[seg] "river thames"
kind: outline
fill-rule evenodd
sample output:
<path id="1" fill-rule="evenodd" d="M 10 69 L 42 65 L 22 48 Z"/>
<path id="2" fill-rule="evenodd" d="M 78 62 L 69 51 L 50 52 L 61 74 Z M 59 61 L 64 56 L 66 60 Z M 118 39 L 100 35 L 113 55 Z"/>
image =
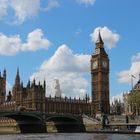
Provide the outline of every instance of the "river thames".
<path id="1" fill-rule="evenodd" d="M 87 133 L 53 133 L 49 134 L 8 134 L 4 135 L 6 134 L 1 134 L 0 136 L 0 140 L 140 140 L 140 135 L 130 134 L 132 135 L 126 134 L 103 134 Z"/>

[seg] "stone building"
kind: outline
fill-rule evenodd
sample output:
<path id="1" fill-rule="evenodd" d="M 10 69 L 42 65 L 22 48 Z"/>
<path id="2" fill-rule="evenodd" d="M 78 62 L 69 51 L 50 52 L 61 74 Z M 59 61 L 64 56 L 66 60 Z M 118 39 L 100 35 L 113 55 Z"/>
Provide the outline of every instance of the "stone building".
<path id="1" fill-rule="evenodd" d="M 107 54 L 104 48 L 104 43 L 102 39 L 99 30 L 98 40 L 97 38 L 95 50 L 92 55 L 91 58 L 91 75 L 92 95 L 92 105 L 93 110 L 97 115 L 97 113 L 101 114 L 101 112 L 108 114 L 110 113 L 109 96 L 109 59 Z"/>
<path id="2" fill-rule="evenodd" d="M 6 91 L 6 69 L 5 71 L 4 69 L 3 74 L 2 76 L 0 71 L 0 104 L 1 104 L 5 101 Z"/>
<path id="3" fill-rule="evenodd" d="M 33 111 L 37 111 L 49 113 L 64 113 L 81 114 L 85 114 L 90 115 L 91 111 L 91 105 L 89 101 L 89 97 L 86 95 L 87 96 L 83 99 L 78 98 L 80 99 L 73 98 L 75 99 L 65 97 L 61 97 L 60 90 L 60 84 L 58 88 L 54 90 L 59 90 L 59 94 L 58 95 L 56 91 L 56 96 L 54 97 L 46 97 L 45 95 L 46 91 L 46 85 L 45 80 L 43 85 L 40 84 L 40 81 L 37 85 L 35 80 L 35 78 L 31 84 L 30 80 L 25 88 L 20 80 L 19 70 L 17 70 L 17 73 L 15 78 L 15 82 L 12 89 L 12 95 L 10 91 L 6 98 L 6 87 L 5 85 L 6 77 L 1 77 L 1 81 L 3 82 L 3 88 L 0 88 L 1 89 L 0 93 L 1 97 L 1 100 L 0 109 L 7 110 L 20 110 Z M 7 71 L 4 71 L 4 76 L 6 72 Z M 58 85 L 58 79 L 57 81 L 57 87 Z"/>
<path id="4" fill-rule="evenodd" d="M 122 115 L 124 112 L 124 103 L 120 101 L 122 100 L 116 98 L 115 100 L 114 98 L 114 102 L 111 103 L 110 108 L 110 114 L 115 115 Z"/>
<path id="5" fill-rule="evenodd" d="M 139 78 L 137 82 L 134 86 L 133 88 L 132 86 L 132 90 L 127 93 L 124 93 L 123 98 L 124 96 L 124 104 L 125 110 L 125 114 L 129 114 L 140 115 L 140 107 L 139 103 L 140 99 L 140 75 L 139 73 Z M 128 102 L 128 99 L 129 97 L 134 98 L 132 102 L 130 102 L 132 103 Z"/>
<path id="6" fill-rule="evenodd" d="M 20 80 L 19 70 L 17 70 L 17 72 L 14 85 L 12 89 L 12 95 L 10 91 L 6 98 L 6 92 L 5 93 L 5 95 L 3 97 L 2 101 L 0 105 L 0 109 L 12 110 L 16 110 L 20 108 L 21 107 L 25 107 L 23 108 L 35 110 L 43 112 L 45 111 L 45 90 L 46 88 L 45 81 L 43 86 L 39 84 L 37 85 L 34 80 L 32 84 L 30 84 L 30 80 L 28 83 L 26 87 L 24 87 L 22 82 Z M 6 91 L 6 89 L 6 86 L 4 87 L 5 89 L 3 90 Z M 0 92 L 1 96 L 3 95 L 1 91 Z M 6 77 L 5 80 L 6 82 Z M 5 72 L 6 74 L 6 71 Z"/>
<path id="7" fill-rule="evenodd" d="M 109 114 L 109 59 L 107 54 L 104 48 L 104 44 L 99 31 L 99 35 L 96 44 L 95 52 L 92 54 L 91 59 L 91 76 L 92 80 L 91 84 L 92 90 L 92 100 L 91 102 L 87 94 L 86 95 L 84 99 L 80 99 L 73 98 L 75 99 L 65 97 L 61 97 L 61 92 L 59 82 L 57 79 L 55 82 L 55 86 L 54 92 L 56 96 L 54 97 L 47 97 L 45 96 L 46 90 L 46 85 L 45 80 L 43 85 L 41 85 L 39 81 L 38 85 L 35 80 L 35 78 L 31 84 L 30 80 L 25 88 L 22 82 L 21 83 L 19 71 L 18 69 L 17 72 L 15 79 L 15 82 L 12 89 L 12 94 L 10 91 L 9 94 L 6 99 L 6 70 L 4 70 L 3 75 L 4 76 L 0 76 L 0 109 L 7 110 L 20 110 L 33 111 L 37 111 L 49 113 L 65 113 L 80 114 L 84 114 L 91 115 L 103 112 Z"/>

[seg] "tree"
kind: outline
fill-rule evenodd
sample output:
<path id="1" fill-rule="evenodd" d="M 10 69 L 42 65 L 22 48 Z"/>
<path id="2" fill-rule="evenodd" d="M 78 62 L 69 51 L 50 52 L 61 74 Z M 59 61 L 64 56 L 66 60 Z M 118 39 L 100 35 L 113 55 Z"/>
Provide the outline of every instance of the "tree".
<path id="1" fill-rule="evenodd" d="M 140 91 L 136 90 L 138 91 L 132 91 L 129 95 L 127 99 L 127 103 L 131 106 L 132 110 L 132 113 L 136 113 L 140 114 Z"/>

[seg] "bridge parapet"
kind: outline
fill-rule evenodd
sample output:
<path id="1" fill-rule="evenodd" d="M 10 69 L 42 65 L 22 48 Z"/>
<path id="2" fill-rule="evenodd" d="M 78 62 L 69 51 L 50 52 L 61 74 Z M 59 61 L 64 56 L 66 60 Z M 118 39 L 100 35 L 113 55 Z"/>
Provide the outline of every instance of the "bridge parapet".
<path id="1" fill-rule="evenodd" d="M 50 128 L 55 127 L 58 129 L 58 132 L 65 132 L 65 130 L 66 129 L 69 129 L 66 132 L 80 132 L 84 130 L 83 121 L 82 116 L 81 115 L 65 114 L 54 114 L 56 113 L 50 114 L 40 112 L 36 112 L 18 111 L 10 111 L 0 110 L 0 117 L 6 117 L 10 118 L 15 119 L 18 125 L 20 125 L 21 130 L 27 131 L 26 130 L 25 128 L 29 125 L 36 126 L 40 127 L 40 129 L 43 128 L 43 133 L 46 126 Z M 32 131 L 32 127 L 30 127 L 31 129 Z M 28 130 L 28 131 L 32 132 L 29 130 Z M 64 130 L 63 127 L 65 128 Z"/>

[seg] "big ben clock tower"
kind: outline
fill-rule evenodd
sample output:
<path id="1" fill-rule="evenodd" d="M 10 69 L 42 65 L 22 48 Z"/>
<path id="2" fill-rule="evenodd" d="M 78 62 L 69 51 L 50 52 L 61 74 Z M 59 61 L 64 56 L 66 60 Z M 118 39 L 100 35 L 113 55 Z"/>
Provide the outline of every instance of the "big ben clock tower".
<path id="1" fill-rule="evenodd" d="M 104 48 L 104 43 L 102 39 L 99 30 L 99 34 L 97 40 L 95 44 L 96 44 L 95 50 L 92 55 L 91 58 L 91 78 L 92 96 L 92 111 L 97 114 L 106 113 L 104 114 L 109 114 L 110 110 L 109 99 L 109 59 L 107 54 Z"/>

